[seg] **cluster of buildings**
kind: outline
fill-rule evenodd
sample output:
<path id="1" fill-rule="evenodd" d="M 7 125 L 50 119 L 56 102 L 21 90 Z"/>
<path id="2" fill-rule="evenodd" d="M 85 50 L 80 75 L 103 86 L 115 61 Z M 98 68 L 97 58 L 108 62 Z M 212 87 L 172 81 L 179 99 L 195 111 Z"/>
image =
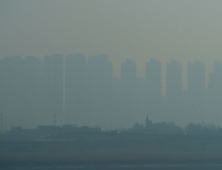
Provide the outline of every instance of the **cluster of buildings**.
<path id="1" fill-rule="evenodd" d="M 0 136 L 0 141 L 20 141 L 27 140 L 44 141 L 56 139 L 57 140 L 59 139 L 66 140 L 77 137 L 78 136 L 82 134 L 87 135 L 94 135 L 102 132 L 100 127 L 98 126 L 93 127 L 85 126 L 78 127 L 76 124 L 67 124 L 65 125 L 60 126 L 52 125 L 40 125 L 39 124 L 37 128 L 22 128 L 21 126 L 15 127 L 11 127 L 11 130 L 8 131 Z M 116 129 L 107 131 L 103 131 L 103 134 L 109 134 L 111 135 L 115 133 L 131 133 L 129 134 L 136 133 L 157 134 L 183 135 L 184 135 L 183 129 L 175 125 L 176 124 L 161 122 L 163 123 L 152 123 L 151 119 L 149 121 L 148 114 L 145 121 L 145 127 L 142 123 L 140 126 L 137 122 L 133 127 L 126 129 Z"/>
<path id="2" fill-rule="evenodd" d="M 97 126 L 96 127 L 92 127 L 84 126 L 79 127 L 76 125 L 67 124 L 67 125 L 58 126 L 50 125 L 40 125 L 36 128 L 32 129 L 26 128 L 22 128 L 21 126 L 17 127 L 11 127 L 11 130 L 4 134 L 6 135 L 0 135 L 0 141 L 3 140 L 44 140 L 48 138 L 52 138 L 59 134 L 66 134 L 69 136 L 73 136 L 73 134 L 84 133 L 96 133 L 101 132 L 101 128 Z"/>
<path id="3" fill-rule="evenodd" d="M 161 95 L 162 84 L 161 79 L 162 70 L 160 61 L 153 59 L 146 63 L 145 79 L 136 77 L 136 63 L 128 58 L 125 63 L 121 63 L 121 79 L 113 78 L 113 68 L 111 63 L 106 55 L 90 56 L 87 60 L 84 54 L 67 55 L 64 60 L 63 55 L 59 54 L 46 55 L 42 62 L 37 57 L 27 56 L 24 60 L 20 56 L 6 57 L 0 61 L 0 107 L 3 114 L 3 127 L 20 126 L 31 128 L 35 128 L 39 125 L 54 124 L 54 115 L 56 115 L 56 125 L 69 124 L 77 124 L 80 126 L 93 126 L 98 125 L 104 129 L 111 129 L 132 127 L 135 122 L 143 122 L 148 110 L 150 118 L 155 122 L 173 121 L 182 127 L 191 122 L 198 122 L 207 121 L 219 124 L 222 117 L 220 113 L 222 109 L 222 76 L 222 63 L 214 62 L 214 72 L 210 74 L 209 84 L 205 89 L 205 64 L 199 61 L 188 62 L 187 83 L 188 87 L 186 91 L 182 91 L 182 65 L 179 61 L 173 60 L 166 65 L 166 96 Z"/>

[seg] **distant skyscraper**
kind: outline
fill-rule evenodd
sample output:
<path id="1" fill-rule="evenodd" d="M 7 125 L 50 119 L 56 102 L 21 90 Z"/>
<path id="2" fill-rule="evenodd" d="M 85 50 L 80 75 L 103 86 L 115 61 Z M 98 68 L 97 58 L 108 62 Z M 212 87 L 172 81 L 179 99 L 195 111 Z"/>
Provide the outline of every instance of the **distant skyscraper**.
<path id="1" fill-rule="evenodd" d="M 135 84 L 136 74 L 136 65 L 135 61 L 129 60 L 131 59 L 126 59 L 126 63 L 121 63 L 121 80 L 125 82 L 128 82 L 129 85 L 134 84 Z"/>
<path id="2" fill-rule="evenodd" d="M 55 54 L 51 55 L 46 55 L 44 59 L 45 74 L 46 78 L 47 90 L 47 113 L 52 119 L 52 125 L 53 123 L 53 115 L 56 114 L 56 123 L 57 125 L 62 123 L 63 103 L 63 55 L 61 54 Z"/>
<path id="3" fill-rule="evenodd" d="M 134 117 L 136 113 L 137 104 L 136 97 L 136 80 L 137 82 L 136 75 L 136 63 L 133 61 L 127 58 L 126 63 L 121 63 L 121 91 L 122 95 L 121 100 L 122 110 L 121 110 L 125 117 L 127 117 L 127 122 L 123 122 L 127 125 L 125 126 L 128 127 L 132 126 L 135 122 Z"/>
<path id="4" fill-rule="evenodd" d="M 112 89 L 112 107 L 113 111 L 112 116 L 110 119 L 111 122 L 110 125 L 112 124 L 112 128 L 114 129 L 119 128 L 119 125 L 121 125 L 125 119 L 125 118 L 122 113 L 122 102 L 121 104 L 122 98 L 121 83 L 121 79 L 115 78 L 113 78 Z"/>
<path id="5" fill-rule="evenodd" d="M 84 125 L 85 121 L 86 122 L 90 120 L 87 120 L 87 107 L 88 102 L 87 85 L 87 65 L 86 58 L 84 54 L 75 54 L 73 55 L 67 55 L 66 57 L 65 72 L 65 87 L 66 85 L 65 92 L 65 121 L 68 123 L 72 124 L 74 123 L 80 125 Z"/>
<path id="6" fill-rule="evenodd" d="M 204 121 L 205 103 L 205 64 L 199 61 L 195 61 L 195 63 L 188 62 L 187 77 L 187 102 L 188 106 L 187 115 L 189 115 L 190 119 L 189 121 L 192 122 L 202 122 Z"/>
<path id="7" fill-rule="evenodd" d="M 25 59 L 21 59 L 21 56 L 15 56 L 11 57 L 6 57 L 0 62 L 1 66 L 0 77 L 1 81 L 0 85 L 1 101 L 1 112 L 5 112 L 5 125 L 9 126 L 21 126 L 31 128 L 37 127 L 39 123 L 39 98 L 39 69 L 40 63 L 38 58 L 29 56 Z"/>
<path id="8" fill-rule="evenodd" d="M 163 121 L 163 115 L 162 115 L 164 103 L 161 93 L 161 62 L 157 60 L 153 59 L 151 59 L 150 62 L 146 63 L 146 96 L 147 102 L 146 107 L 152 120 L 161 121 Z"/>
<path id="9" fill-rule="evenodd" d="M 146 86 L 146 82 L 145 79 L 141 78 L 138 78 L 137 76 L 136 81 L 136 96 L 135 100 L 136 104 L 135 109 L 136 109 L 135 113 L 133 117 L 134 121 L 140 123 L 144 123 L 144 117 L 146 116 L 148 108 L 147 107 L 148 104 L 147 99 L 147 95 L 146 90 L 147 90 Z"/>
<path id="10" fill-rule="evenodd" d="M 187 90 L 192 93 L 193 93 L 194 97 L 199 97 L 201 96 L 196 96 L 194 95 L 204 94 L 205 90 L 205 64 L 202 62 L 196 60 L 195 63 L 188 62 L 188 71 L 187 78 L 188 76 L 187 85 Z"/>
<path id="11" fill-rule="evenodd" d="M 52 113 L 51 115 L 48 111 L 48 92 L 47 77 L 48 77 L 46 73 L 46 64 L 45 66 L 44 61 L 41 61 L 40 64 L 39 81 L 39 99 L 40 97 L 39 106 L 41 120 L 39 125 L 46 125 L 51 123 L 49 122 L 53 123 L 52 120 Z"/>
<path id="12" fill-rule="evenodd" d="M 36 127 L 40 124 L 41 124 L 43 117 L 42 113 L 40 109 L 40 100 L 41 100 L 39 91 L 41 90 L 39 85 L 40 73 L 40 63 L 39 58 L 32 56 L 27 56 L 25 60 L 24 58 L 24 74 L 23 85 L 25 93 L 23 94 L 25 105 L 25 109 L 24 113 L 28 114 L 27 115 L 26 117 L 28 120 L 29 121 L 26 120 L 26 123 L 29 123 L 29 127 Z"/>
<path id="13" fill-rule="evenodd" d="M 222 118 L 221 109 L 222 111 L 222 63 L 215 61 L 214 64 L 214 72 L 209 74 L 209 82 L 207 88 L 207 110 L 205 116 L 205 122 L 210 123 L 214 123 L 221 126 L 222 124 L 221 122 Z"/>
<path id="14" fill-rule="evenodd" d="M 4 114 L 6 126 L 16 126 L 20 125 L 24 123 L 24 120 L 22 120 L 26 114 L 24 112 L 24 100 L 25 88 L 23 83 L 24 79 L 24 60 L 21 59 L 21 56 L 15 56 L 11 57 L 6 57 L 1 61 L 2 65 L 1 76 L 1 97 L 3 97 L 2 105 L 1 109 Z"/>
<path id="15" fill-rule="evenodd" d="M 112 81 L 113 77 L 112 76 L 113 72 L 112 68 L 112 64 L 109 60 L 108 62 L 108 57 L 105 55 L 100 55 L 96 56 L 90 56 L 88 59 L 88 97 L 89 113 L 88 120 L 91 125 L 99 125 L 106 129 L 110 128 L 110 117 L 112 113 Z"/>
<path id="16" fill-rule="evenodd" d="M 151 95 L 151 96 L 156 97 L 156 96 L 160 97 L 161 95 L 161 62 L 152 58 L 150 61 L 151 62 L 146 63 L 146 79 L 147 85 L 148 90 Z"/>
<path id="17" fill-rule="evenodd" d="M 166 100 L 167 114 L 167 118 L 166 116 L 167 121 L 173 121 L 177 122 L 182 121 L 183 118 L 181 116 L 181 102 L 182 84 L 182 65 L 179 61 L 172 59 L 170 63 L 166 65 Z"/>

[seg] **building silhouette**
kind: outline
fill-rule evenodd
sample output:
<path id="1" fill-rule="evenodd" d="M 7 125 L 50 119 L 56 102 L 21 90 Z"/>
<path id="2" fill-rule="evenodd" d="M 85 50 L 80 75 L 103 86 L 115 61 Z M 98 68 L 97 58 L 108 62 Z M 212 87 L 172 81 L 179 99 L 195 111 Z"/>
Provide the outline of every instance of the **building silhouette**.
<path id="1" fill-rule="evenodd" d="M 87 65 L 86 58 L 84 54 L 76 54 L 72 55 L 66 55 L 65 74 L 65 122 L 69 124 L 78 124 L 83 125 L 86 118 L 87 118 L 88 94 L 87 83 L 88 85 L 87 76 Z"/>
<path id="2" fill-rule="evenodd" d="M 46 82 L 47 94 L 47 112 L 48 116 L 47 117 L 52 120 L 52 125 L 53 123 L 53 117 L 55 113 L 57 119 L 56 120 L 57 125 L 61 125 L 63 121 L 63 55 L 61 54 L 54 54 L 52 55 L 46 55 L 44 59 L 44 74 Z"/>
<path id="3" fill-rule="evenodd" d="M 138 78 L 137 76 L 136 80 L 136 84 L 135 101 L 136 102 L 135 109 L 136 110 L 134 114 L 133 118 L 135 122 L 143 122 L 145 115 L 146 117 L 147 109 L 148 102 L 147 101 L 146 84 L 146 80 L 142 78 Z"/>
<path id="4" fill-rule="evenodd" d="M 39 76 L 40 62 L 38 58 L 32 56 L 28 56 L 24 59 L 21 58 L 21 56 L 14 56 L 12 57 L 6 57 L 2 60 L 0 60 L 0 78 L 1 80 L 0 87 L 1 98 L 0 96 L 1 104 L 1 112 L 5 113 L 4 116 L 4 120 L 5 126 L 11 127 L 13 124 L 14 126 L 23 125 L 26 127 L 35 127 L 40 123 L 39 119 L 40 107 L 39 103 L 40 99 L 39 90 Z"/>
<path id="5" fill-rule="evenodd" d="M 137 106 L 136 95 L 136 79 L 137 81 L 136 74 L 136 65 L 135 61 L 128 59 L 127 58 L 126 63 L 121 63 L 121 93 L 122 95 L 121 100 L 122 110 L 121 110 L 124 117 L 128 117 L 128 118 L 127 126 L 131 127 L 134 123 L 134 118 L 136 111 Z"/>
<path id="6" fill-rule="evenodd" d="M 172 58 L 171 63 L 167 63 L 166 68 L 166 110 L 167 112 L 166 121 L 173 121 L 177 122 L 182 120 L 181 113 L 181 109 L 182 101 L 181 103 L 182 87 L 182 64 L 178 61 L 173 59 Z"/>
<path id="7" fill-rule="evenodd" d="M 222 106 L 222 102 L 221 104 L 222 98 L 222 76 L 221 78 L 222 72 L 222 63 L 217 61 L 215 61 L 214 64 L 214 72 L 209 74 L 209 82 L 207 88 L 207 110 L 205 116 L 205 122 L 213 123 L 217 124 L 221 124 L 222 114 L 221 115 Z"/>
<path id="8" fill-rule="evenodd" d="M 190 118 L 187 123 L 191 122 L 195 122 L 195 123 L 204 121 L 205 105 L 206 96 L 205 95 L 205 67 L 204 63 L 201 62 L 196 60 L 194 63 L 188 62 L 187 77 L 187 105 L 188 103 L 187 110 L 187 116 L 191 117 Z"/>
<path id="9" fill-rule="evenodd" d="M 158 121 L 163 121 L 162 119 L 164 115 L 162 114 L 163 112 L 164 102 L 163 98 L 161 94 L 161 62 L 157 60 L 152 58 L 149 62 L 146 63 L 146 68 L 145 72 L 146 80 L 146 99 L 147 101 L 146 108 L 147 106 L 146 110 L 149 110 L 149 114 L 152 118 L 153 120 Z"/>
<path id="10" fill-rule="evenodd" d="M 122 102 L 122 98 L 121 79 L 117 78 L 113 78 L 112 87 L 112 106 L 112 111 L 113 109 L 112 117 L 110 119 L 111 123 L 110 124 L 109 130 L 111 130 L 119 128 L 119 124 L 120 126 L 124 122 L 125 118 L 123 113 Z"/>
<path id="11" fill-rule="evenodd" d="M 41 111 L 40 104 L 41 97 L 39 92 L 41 91 L 39 84 L 40 74 L 40 63 L 39 58 L 32 56 L 28 56 L 24 59 L 23 60 L 24 64 L 23 68 L 24 67 L 22 82 L 24 90 L 24 92 L 22 96 L 21 95 L 21 99 L 23 98 L 24 105 L 24 109 L 22 114 L 25 114 L 23 120 L 28 122 L 25 123 L 30 125 L 27 126 L 29 127 L 35 127 L 40 124 L 41 124 L 42 120 L 42 116 L 43 116 Z"/>
<path id="12" fill-rule="evenodd" d="M 98 125 L 102 127 L 109 128 L 110 128 L 110 118 L 112 114 L 112 90 L 113 70 L 112 63 L 108 60 L 108 56 L 106 55 L 99 55 L 97 56 L 89 56 L 88 61 L 88 87 L 87 85 L 88 93 L 88 120 L 90 124 L 94 126 Z"/>
<path id="13" fill-rule="evenodd" d="M 1 91 L 2 89 L 1 96 L 2 97 L 3 97 L 2 101 L 3 101 L 1 109 L 3 113 L 7 113 L 4 115 L 5 119 L 5 123 L 11 125 L 19 125 L 23 123 L 22 119 L 20 115 L 23 113 L 24 105 L 24 98 L 23 94 L 25 93 L 25 89 L 23 85 L 24 75 L 24 60 L 21 59 L 21 56 L 15 56 L 11 57 L 6 57 L 1 61 L 2 63 L 2 70 L 1 74 L 2 74 L 1 78 L 2 84 Z"/>

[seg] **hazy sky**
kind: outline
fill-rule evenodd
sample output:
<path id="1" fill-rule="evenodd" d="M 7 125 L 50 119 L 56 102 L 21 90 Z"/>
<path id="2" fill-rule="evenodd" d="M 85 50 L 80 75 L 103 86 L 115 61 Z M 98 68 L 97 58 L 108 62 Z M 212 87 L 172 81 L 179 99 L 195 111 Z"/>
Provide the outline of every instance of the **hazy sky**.
<path id="1" fill-rule="evenodd" d="M 154 0 L 150 1 L 146 0 L 80 0 L 76 1 L 72 0 L 45 0 L 41 1 L 23 0 L 16 1 L 0 0 L 0 57 L 19 55 L 23 57 L 30 55 L 43 58 L 47 54 L 59 53 L 64 54 L 83 53 L 87 55 L 107 54 L 114 67 L 114 77 L 120 77 L 120 63 L 129 58 L 136 61 L 137 65 L 137 73 L 138 77 L 145 77 L 145 63 L 151 58 L 159 59 L 163 64 L 163 73 L 165 70 L 165 63 L 170 61 L 173 58 L 183 62 L 183 82 L 185 82 L 186 78 L 186 62 L 189 61 L 199 60 L 205 62 L 208 76 L 209 71 L 212 72 L 214 59 L 222 62 L 222 1 L 218 0 Z M 183 83 L 185 89 L 187 84 Z"/>

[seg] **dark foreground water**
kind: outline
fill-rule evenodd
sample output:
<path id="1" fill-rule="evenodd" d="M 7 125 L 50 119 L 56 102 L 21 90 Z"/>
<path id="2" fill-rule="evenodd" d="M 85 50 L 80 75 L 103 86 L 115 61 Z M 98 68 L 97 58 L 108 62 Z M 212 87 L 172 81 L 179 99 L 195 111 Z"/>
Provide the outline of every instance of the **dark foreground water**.
<path id="1" fill-rule="evenodd" d="M 203 166 L 199 165 L 195 166 L 191 165 L 177 165 L 159 166 L 146 166 L 140 165 L 142 166 L 130 166 L 112 167 L 74 167 L 20 167 L 4 168 L 1 170 L 221 170 L 222 168 L 222 166 L 220 165 L 207 165 Z"/>
<path id="2" fill-rule="evenodd" d="M 41 164 L 42 165 L 26 164 L 13 165 L 7 164 L 1 164 L 0 167 L 1 170 L 222 170 L 222 162 L 221 162 L 217 160 L 212 160 L 206 161 L 207 160 L 203 161 L 193 162 L 191 161 L 187 162 L 185 161 L 181 163 L 177 162 L 173 162 L 145 163 L 126 163 L 122 162 L 114 163 L 87 163 L 84 165 L 83 163 L 78 165 L 72 164 L 64 164 L 58 165 L 48 164 L 46 163 L 45 165 Z"/>

